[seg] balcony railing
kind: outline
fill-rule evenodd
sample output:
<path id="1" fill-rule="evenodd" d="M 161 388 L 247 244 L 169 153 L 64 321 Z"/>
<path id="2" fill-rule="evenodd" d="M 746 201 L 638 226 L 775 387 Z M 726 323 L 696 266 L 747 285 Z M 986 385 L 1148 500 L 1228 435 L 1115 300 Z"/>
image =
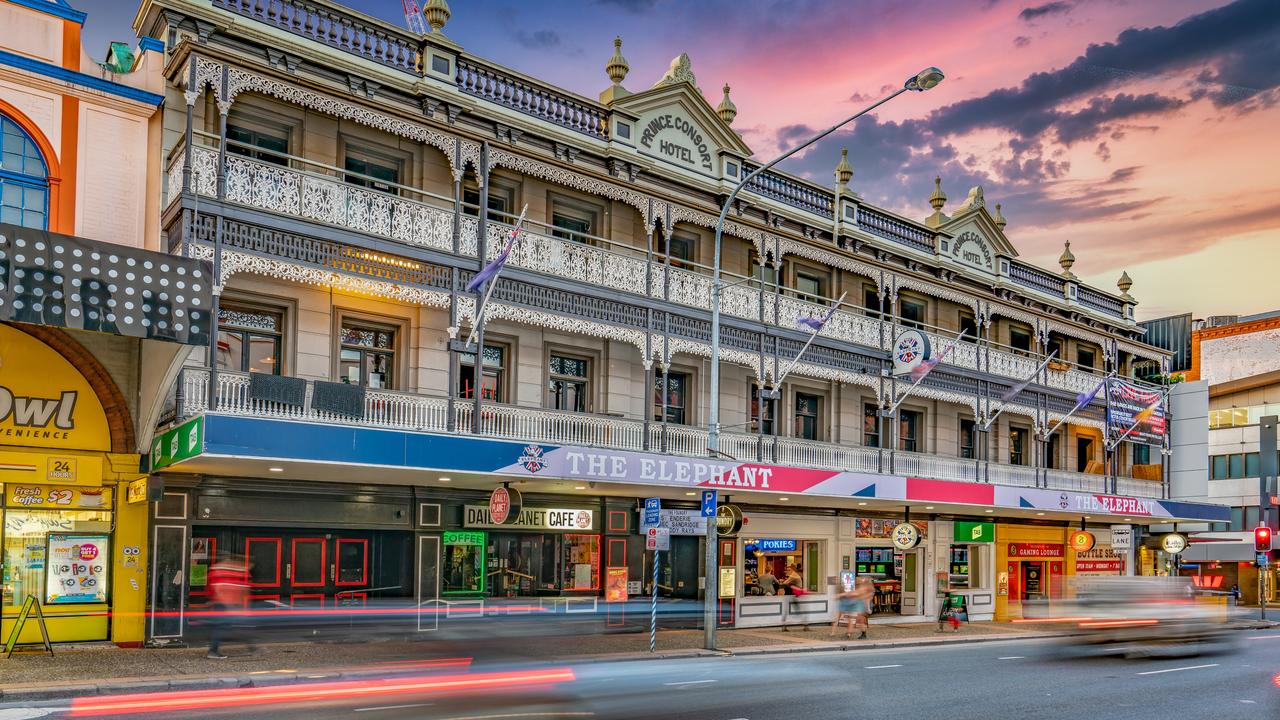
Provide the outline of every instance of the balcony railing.
<path id="1" fill-rule="evenodd" d="M 934 240 L 931 234 L 908 223 L 866 206 L 859 205 L 857 211 L 857 222 L 860 227 L 874 234 L 923 252 L 932 253 L 934 249 Z"/>
<path id="2" fill-rule="evenodd" d="M 410 33 L 393 28 L 339 6 L 328 6 L 313 0 L 306 2 L 298 0 L 211 0 L 215 7 L 264 23 L 333 48 L 359 56 L 394 69 L 417 75 L 420 64 L 419 41 Z"/>
<path id="3" fill-rule="evenodd" d="M 395 188 L 399 194 L 376 191 L 342 181 L 343 170 L 284 155 L 282 160 L 316 169 L 312 171 L 228 153 L 226 172 L 226 199 L 232 203 L 338 227 L 423 248 L 453 253 L 453 200 L 406 187 Z M 635 293 L 702 310 L 711 310 L 712 282 L 709 274 L 649 261 L 642 249 L 593 238 L 590 243 L 552 236 L 549 230 L 529 222 L 509 262 L 511 266 L 614 290 Z M 818 302 L 772 292 L 771 288 L 730 276 L 721 298 L 723 314 L 794 330 L 799 318 L 825 315 L 830 301 Z M 959 343 L 943 363 L 1021 380 L 1029 376 L 1039 366 L 1035 358 L 971 343 Z M 824 337 L 882 351 L 891 340 L 885 321 L 858 311 L 838 310 L 821 333 Z M 215 197 L 217 152 L 209 146 L 192 146 L 193 186 L 202 196 Z M 1075 369 L 1048 371 L 1050 386 L 1076 393 L 1087 392 L 1096 385 L 1101 376 Z M 477 219 L 463 214 L 457 251 L 473 257 L 477 254 Z M 500 250 L 511 227 L 492 219 L 487 226 L 486 259 L 492 259 Z M 183 152 L 175 151 L 167 174 L 172 199 L 182 186 Z M 953 338 L 931 331 L 931 343 L 939 349 L 948 346 Z"/>
<path id="4" fill-rule="evenodd" d="M 1090 492 L 1106 492 L 1107 480 L 1103 476 L 977 461 L 962 458 L 744 433 L 724 433 L 721 437 L 722 452 L 734 460 L 841 471 L 894 474 L 953 481 L 987 482 L 1008 485 Z M 178 408 L 179 419 L 207 412 L 235 415 L 378 427 L 411 431 L 472 433 L 473 401 L 453 402 L 454 423 L 450 424 L 448 399 L 387 390 L 366 390 L 361 417 L 348 417 L 312 408 L 313 383 L 308 383 L 303 406 L 294 406 L 250 397 L 250 376 L 246 373 L 218 371 L 212 409 L 209 404 L 209 371 L 187 367 L 180 373 Z M 480 431 L 484 436 L 533 442 L 652 452 L 691 457 L 708 457 L 706 429 L 697 427 L 659 423 L 646 424 L 640 420 L 489 403 L 481 408 Z M 1162 483 L 1121 477 L 1119 493 L 1143 497 L 1161 497 Z"/>
<path id="5" fill-rule="evenodd" d="M 775 200 L 782 203 L 829 219 L 833 213 L 833 194 L 829 190 L 809 185 L 801 181 L 773 172 L 765 172 L 751 180 L 746 188 L 752 192 Z M 760 166 L 748 163 L 744 168 L 744 175 L 753 172 Z"/>
<path id="6" fill-rule="evenodd" d="M 456 85 L 461 92 L 507 107 L 545 121 L 600 139 L 608 137 L 607 111 L 602 107 L 571 97 L 564 93 L 509 74 L 495 67 L 486 67 L 472 61 L 459 58 L 457 65 Z"/>

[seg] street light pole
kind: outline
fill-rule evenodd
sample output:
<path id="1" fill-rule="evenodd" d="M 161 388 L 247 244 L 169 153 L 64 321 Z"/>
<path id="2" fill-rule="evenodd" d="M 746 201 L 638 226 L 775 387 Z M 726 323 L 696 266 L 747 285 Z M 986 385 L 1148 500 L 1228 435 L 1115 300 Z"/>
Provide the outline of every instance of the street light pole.
<path id="1" fill-rule="evenodd" d="M 722 233 L 729 210 L 738 195 L 754 178 L 802 150 L 821 140 L 847 124 L 907 91 L 923 92 L 938 85 L 945 77 L 942 71 L 935 67 L 928 67 L 905 81 L 903 87 L 788 151 L 766 164 L 745 175 L 733 189 L 724 202 L 715 227 L 712 294 L 710 401 L 707 449 L 714 455 L 719 453 L 720 355 Z M 710 519 L 708 527 L 705 562 L 704 623 L 704 645 L 707 650 L 715 650 L 716 612 L 718 581 L 718 548 L 715 518 Z"/>

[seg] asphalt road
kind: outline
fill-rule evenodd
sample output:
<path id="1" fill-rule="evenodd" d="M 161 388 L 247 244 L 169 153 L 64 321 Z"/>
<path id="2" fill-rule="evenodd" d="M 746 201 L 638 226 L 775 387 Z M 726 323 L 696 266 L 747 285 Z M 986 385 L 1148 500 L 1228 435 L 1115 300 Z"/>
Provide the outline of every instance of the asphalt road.
<path id="1" fill-rule="evenodd" d="M 1244 631 L 1239 650 L 1228 654 L 1164 659 L 1058 659 L 1045 641 L 1009 641 L 879 650 L 738 657 L 594 663 L 568 667 L 549 665 L 510 667 L 476 665 L 466 674 L 453 672 L 329 687 L 306 698 L 307 686 L 255 689 L 260 695 L 243 695 L 246 690 L 213 691 L 223 695 L 188 697 L 196 705 L 165 705 L 174 695 L 151 695 L 140 698 L 89 697 L 73 706 L 0 709 L 0 720 L 43 717 L 190 718 L 240 720 L 246 718 L 380 720 L 549 720 L 555 718 L 713 720 L 768 720 L 944 717 L 949 720 L 1034 717 L 1078 720 L 1178 718 L 1267 719 L 1280 717 L 1280 631 Z"/>

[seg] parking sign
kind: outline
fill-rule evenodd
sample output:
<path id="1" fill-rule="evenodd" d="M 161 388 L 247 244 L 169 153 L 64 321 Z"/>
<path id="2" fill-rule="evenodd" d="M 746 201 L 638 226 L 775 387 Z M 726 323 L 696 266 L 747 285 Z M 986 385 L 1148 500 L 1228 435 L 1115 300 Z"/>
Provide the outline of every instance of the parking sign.
<path id="1" fill-rule="evenodd" d="M 660 511 L 661 513 L 660 498 L 649 498 L 645 500 L 642 521 L 642 527 L 655 527 L 660 525 Z"/>
<path id="2" fill-rule="evenodd" d="M 717 513 L 717 492 L 714 490 L 706 490 L 702 492 L 701 513 L 701 517 L 715 517 Z"/>

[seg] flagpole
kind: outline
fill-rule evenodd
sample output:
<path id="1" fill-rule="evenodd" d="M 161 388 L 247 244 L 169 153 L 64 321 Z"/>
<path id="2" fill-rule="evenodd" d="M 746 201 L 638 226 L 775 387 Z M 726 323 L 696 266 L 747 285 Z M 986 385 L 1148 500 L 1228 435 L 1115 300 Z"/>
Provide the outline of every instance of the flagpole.
<path id="1" fill-rule="evenodd" d="M 1012 396 L 1009 401 L 1004 401 L 996 413 L 986 420 L 981 428 L 983 432 L 989 431 L 990 427 L 999 416 L 1012 403 Z M 1027 384 L 1034 380 L 1047 365 L 1056 356 L 1057 350 L 1053 350 L 1033 373 L 1025 382 Z M 1017 393 L 1014 393 L 1015 398 Z"/>
<path id="2" fill-rule="evenodd" d="M 471 330 L 465 343 L 468 347 L 474 341 L 477 333 L 483 322 L 483 315 L 487 308 L 489 300 L 496 286 L 498 278 L 505 264 L 496 271 L 493 277 L 489 279 L 487 288 L 480 304 L 477 308 Z M 519 241 L 519 234 L 527 213 L 528 206 L 526 202 L 512 230 L 511 252 L 515 251 L 515 246 Z"/>
<path id="3" fill-rule="evenodd" d="M 887 416 L 893 416 L 896 411 L 912 392 L 927 376 L 928 373 L 927 371 L 911 384 L 901 397 L 897 399 L 885 414 Z M 962 330 L 956 338 L 938 357 L 938 363 L 942 360 L 950 350 L 954 349 L 955 345 L 966 335 L 966 331 Z"/>
<path id="4" fill-rule="evenodd" d="M 1046 431 L 1043 435 L 1046 439 L 1050 436 L 1075 413 L 1087 406 L 1077 403 L 1077 406 L 1064 416 L 1050 429 Z M 1115 371 L 1111 371 L 1101 382 L 1106 383 L 1116 375 Z M 1091 399 L 1089 404 L 1091 404 Z"/>
<path id="5" fill-rule="evenodd" d="M 775 379 L 773 393 L 779 393 L 782 383 L 822 330 L 818 329 L 813 331 L 799 352 L 789 363 L 784 371 Z M 838 309 L 847 295 L 845 291 L 828 311 L 828 318 L 833 316 L 835 310 Z"/>

